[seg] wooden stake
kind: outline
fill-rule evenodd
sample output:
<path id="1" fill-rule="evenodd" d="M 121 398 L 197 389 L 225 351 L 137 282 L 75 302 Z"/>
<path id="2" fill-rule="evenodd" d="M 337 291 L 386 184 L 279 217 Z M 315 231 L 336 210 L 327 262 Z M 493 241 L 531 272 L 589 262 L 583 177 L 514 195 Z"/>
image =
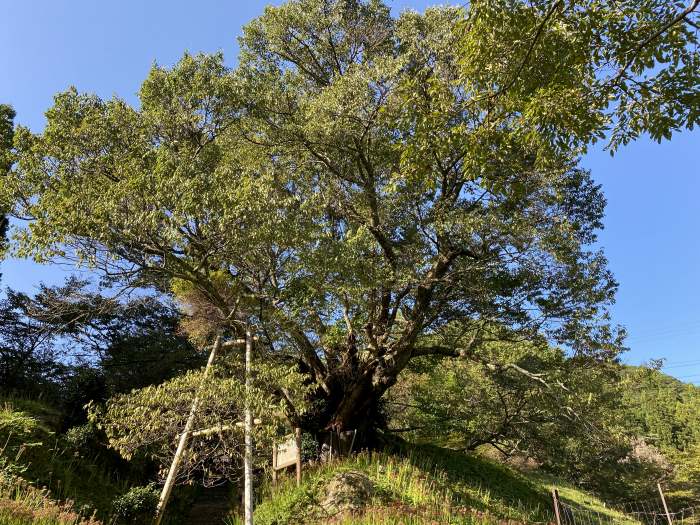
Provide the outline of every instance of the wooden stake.
<path id="1" fill-rule="evenodd" d="M 272 484 L 274 488 L 276 486 L 277 478 L 277 443 L 273 441 L 273 447 L 272 470 Z"/>
<path id="2" fill-rule="evenodd" d="M 657 483 L 657 487 L 662 501 L 666 516 L 668 523 L 668 525 L 673 525 L 673 522 L 667 505 L 663 491 L 661 487 L 660 483 Z"/>
<path id="3" fill-rule="evenodd" d="M 297 451 L 296 464 L 296 476 L 297 486 L 301 485 L 302 478 L 301 451 L 301 430 L 298 426 L 295 430 L 296 446 Z"/>
<path id="4" fill-rule="evenodd" d="M 561 525 L 561 519 L 559 505 L 558 491 L 554 488 L 553 487 L 552 492 L 553 504 L 555 512 L 556 521 L 557 525 Z"/>
<path id="5" fill-rule="evenodd" d="M 353 437 L 351 442 L 348 454 L 352 454 L 354 446 L 355 438 L 356 440 L 357 429 L 355 429 L 353 433 Z"/>
<path id="6" fill-rule="evenodd" d="M 154 520 L 154 525 L 160 525 L 167 504 L 174 486 L 180 462 L 184 455 L 192 428 L 200 400 L 201 384 L 192 403 L 190 412 L 183 431 L 179 439 L 178 445 L 159 499 Z M 202 379 L 202 384 L 207 377 L 217 353 L 221 346 L 221 336 L 217 336 L 204 371 Z"/>

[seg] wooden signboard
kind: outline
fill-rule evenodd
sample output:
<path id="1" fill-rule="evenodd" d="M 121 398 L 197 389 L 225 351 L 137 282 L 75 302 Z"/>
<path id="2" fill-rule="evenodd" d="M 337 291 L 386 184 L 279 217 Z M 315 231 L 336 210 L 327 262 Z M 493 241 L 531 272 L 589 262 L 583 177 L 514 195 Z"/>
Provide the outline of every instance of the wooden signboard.
<path id="1" fill-rule="evenodd" d="M 297 486 L 301 484 L 301 431 L 297 427 L 294 434 L 287 436 L 280 442 L 275 444 L 273 448 L 272 468 L 273 483 L 275 483 L 277 478 L 277 471 L 281 470 L 293 465 L 296 465 Z"/>
<path id="2" fill-rule="evenodd" d="M 275 448 L 274 459 L 273 458 L 274 463 L 273 467 L 277 470 L 296 464 L 297 454 L 296 439 L 294 435 L 290 435 L 285 437 L 283 441 L 276 444 Z"/>

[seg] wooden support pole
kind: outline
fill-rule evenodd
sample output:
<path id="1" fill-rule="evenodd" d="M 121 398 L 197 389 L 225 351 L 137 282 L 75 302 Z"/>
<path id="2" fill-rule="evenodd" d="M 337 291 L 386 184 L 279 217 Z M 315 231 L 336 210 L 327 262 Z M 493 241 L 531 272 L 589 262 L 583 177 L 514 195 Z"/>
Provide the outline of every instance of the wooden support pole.
<path id="1" fill-rule="evenodd" d="M 295 430 L 296 450 L 297 451 L 296 458 L 296 478 L 297 486 L 301 486 L 302 476 L 301 451 L 301 430 L 298 426 Z"/>
<path id="2" fill-rule="evenodd" d="M 199 437 L 208 436 L 214 434 L 220 434 L 229 431 L 238 426 L 238 422 L 234 425 L 219 425 L 205 429 L 190 432 L 191 437 Z"/>
<path id="3" fill-rule="evenodd" d="M 159 499 L 154 520 L 154 525 L 160 525 L 168 501 L 175 483 L 180 463 L 184 455 L 194 422 L 195 416 L 199 406 L 201 385 L 196 393 L 184 429 L 179 439 L 177 448 Z M 221 345 L 221 336 L 217 336 L 204 371 L 202 379 L 202 383 L 205 381 L 209 373 L 217 353 L 220 349 Z"/>
<path id="4" fill-rule="evenodd" d="M 272 472 L 272 486 L 275 487 L 277 482 L 277 444 L 275 441 L 273 444 Z"/>
<path id="5" fill-rule="evenodd" d="M 250 405 L 250 399 L 252 392 L 251 374 L 253 343 L 253 337 L 250 325 L 247 323 L 245 338 L 245 436 L 244 467 L 244 525 L 253 525 L 253 454 L 252 431 L 253 422 L 252 413 Z"/>
<path id="6" fill-rule="evenodd" d="M 554 509 L 555 513 L 556 523 L 558 525 L 562 525 L 560 512 L 559 505 L 559 501 L 558 492 L 554 487 L 552 490 L 552 496 Z"/>
<path id="7" fill-rule="evenodd" d="M 657 483 L 657 487 L 661 498 L 666 516 L 668 523 L 668 525 L 673 525 L 673 522 L 667 505 L 663 491 L 661 487 L 660 483 Z"/>

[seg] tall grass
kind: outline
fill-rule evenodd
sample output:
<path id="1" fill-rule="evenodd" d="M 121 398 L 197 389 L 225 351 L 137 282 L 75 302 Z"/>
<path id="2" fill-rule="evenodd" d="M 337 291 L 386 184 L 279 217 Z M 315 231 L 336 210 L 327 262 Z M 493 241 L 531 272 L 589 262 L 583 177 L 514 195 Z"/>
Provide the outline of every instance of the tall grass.
<path id="1" fill-rule="evenodd" d="M 263 486 L 260 503 L 255 514 L 256 523 L 262 525 L 276 525 L 300 523 L 335 523 L 341 525 L 384 525 L 461 524 L 468 525 L 546 522 L 550 520 L 543 493 L 516 473 L 464 455 L 420 447 L 401 454 L 381 453 L 362 453 L 335 462 L 318 465 L 305 471 L 303 485 L 297 488 L 293 479 L 285 479 L 273 490 L 269 485 Z M 366 508 L 354 514 L 332 515 L 324 514 L 321 504 L 325 495 L 325 487 L 335 473 L 349 470 L 363 472 L 372 480 L 374 493 Z M 240 523 L 239 519 L 232 516 L 228 523 L 232 525 Z"/>
<path id="2" fill-rule="evenodd" d="M 53 497 L 58 500 L 72 500 L 86 514 L 91 514 L 95 511 L 105 519 L 111 509 L 112 500 L 129 488 L 129 480 L 121 479 L 117 470 L 107 468 L 104 460 L 98 451 L 88 449 L 83 451 L 72 448 L 56 431 L 60 422 L 60 413 L 39 401 L 6 397 L 0 399 L 0 471 L 23 478 L 36 486 L 44 486 L 49 488 Z M 31 492 L 32 497 L 38 497 L 37 493 Z"/>
<path id="3" fill-rule="evenodd" d="M 525 474 L 485 458 L 432 446 L 409 446 L 397 451 L 371 454 L 364 453 L 305 469 L 303 486 L 297 487 L 293 477 L 284 478 L 274 489 L 268 484 L 262 487 L 255 515 L 256 525 L 311 524 L 327 523 L 341 525 L 494 525 L 549 523 L 554 521 L 551 499 L 551 488 L 559 489 L 562 512 L 567 516 L 567 522 L 630 525 L 640 523 L 633 517 L 612 509 L 599 499 L 559 480 L 540 474 Z M 332 515 L 323 510 L 328 483 L 337 472 L 356 471 L 366 474 L 372 482 L 374 493 L 363 509 Z M 243 524 L 239 517 L 231 516 L 227 523 L 231 525 Z"/>
<path id="4" fill-rule="evenodd" d="M 386 507 L 369 507 L 360 516 L 346 515 L 332 518 L 326 522 L 338 525 L 459 525 L 523 525 L 523 523 L 515 520 L 504 520 L 466 508 L 442 507 L 422 509 Z"/>
<path id="5" fill-rule="evenodd" d="M 48 490 L 34 487 L 21 478 L 4 472 L 0 470 L 0 525 L 102 525 L 93 517 L 83 517 L 73 507 L 72 502 L 68 501 L 60 503 L 52 499 Z"/>

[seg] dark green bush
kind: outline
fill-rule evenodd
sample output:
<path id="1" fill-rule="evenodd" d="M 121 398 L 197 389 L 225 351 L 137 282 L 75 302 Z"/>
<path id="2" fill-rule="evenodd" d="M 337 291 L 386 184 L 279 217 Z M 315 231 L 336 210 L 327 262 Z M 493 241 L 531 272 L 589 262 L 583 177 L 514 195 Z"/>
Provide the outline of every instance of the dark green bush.
<path id="1" fill-rule="evenodd" d="M 113 516 L 117 524 L 132 524 L 137 525 L 141 524 L 145 525 L 151 523 L 159 498 L 159 490 L 153 482 L 145 486 L 134 487 L 124 494 L 113 501 Z"/>
<path id="2" fill-rule="evenodd" d="M 303 432 L 301 436 L 301 456 L 303 462 L 315 461 L 319 459 L 320 450 L 319 449 L 318 443 L 312 434 L 307 433 Z"/>
<path id="3" fill-rule="evenodd" d="M 97 429 L 90 423 L 72 427 L 68 429 L 64 436 L 67 445 L 81 456 L 85 456 L 89 453 L 93 453 L 99 445 L 99 441 L 97 435 Z"/>

